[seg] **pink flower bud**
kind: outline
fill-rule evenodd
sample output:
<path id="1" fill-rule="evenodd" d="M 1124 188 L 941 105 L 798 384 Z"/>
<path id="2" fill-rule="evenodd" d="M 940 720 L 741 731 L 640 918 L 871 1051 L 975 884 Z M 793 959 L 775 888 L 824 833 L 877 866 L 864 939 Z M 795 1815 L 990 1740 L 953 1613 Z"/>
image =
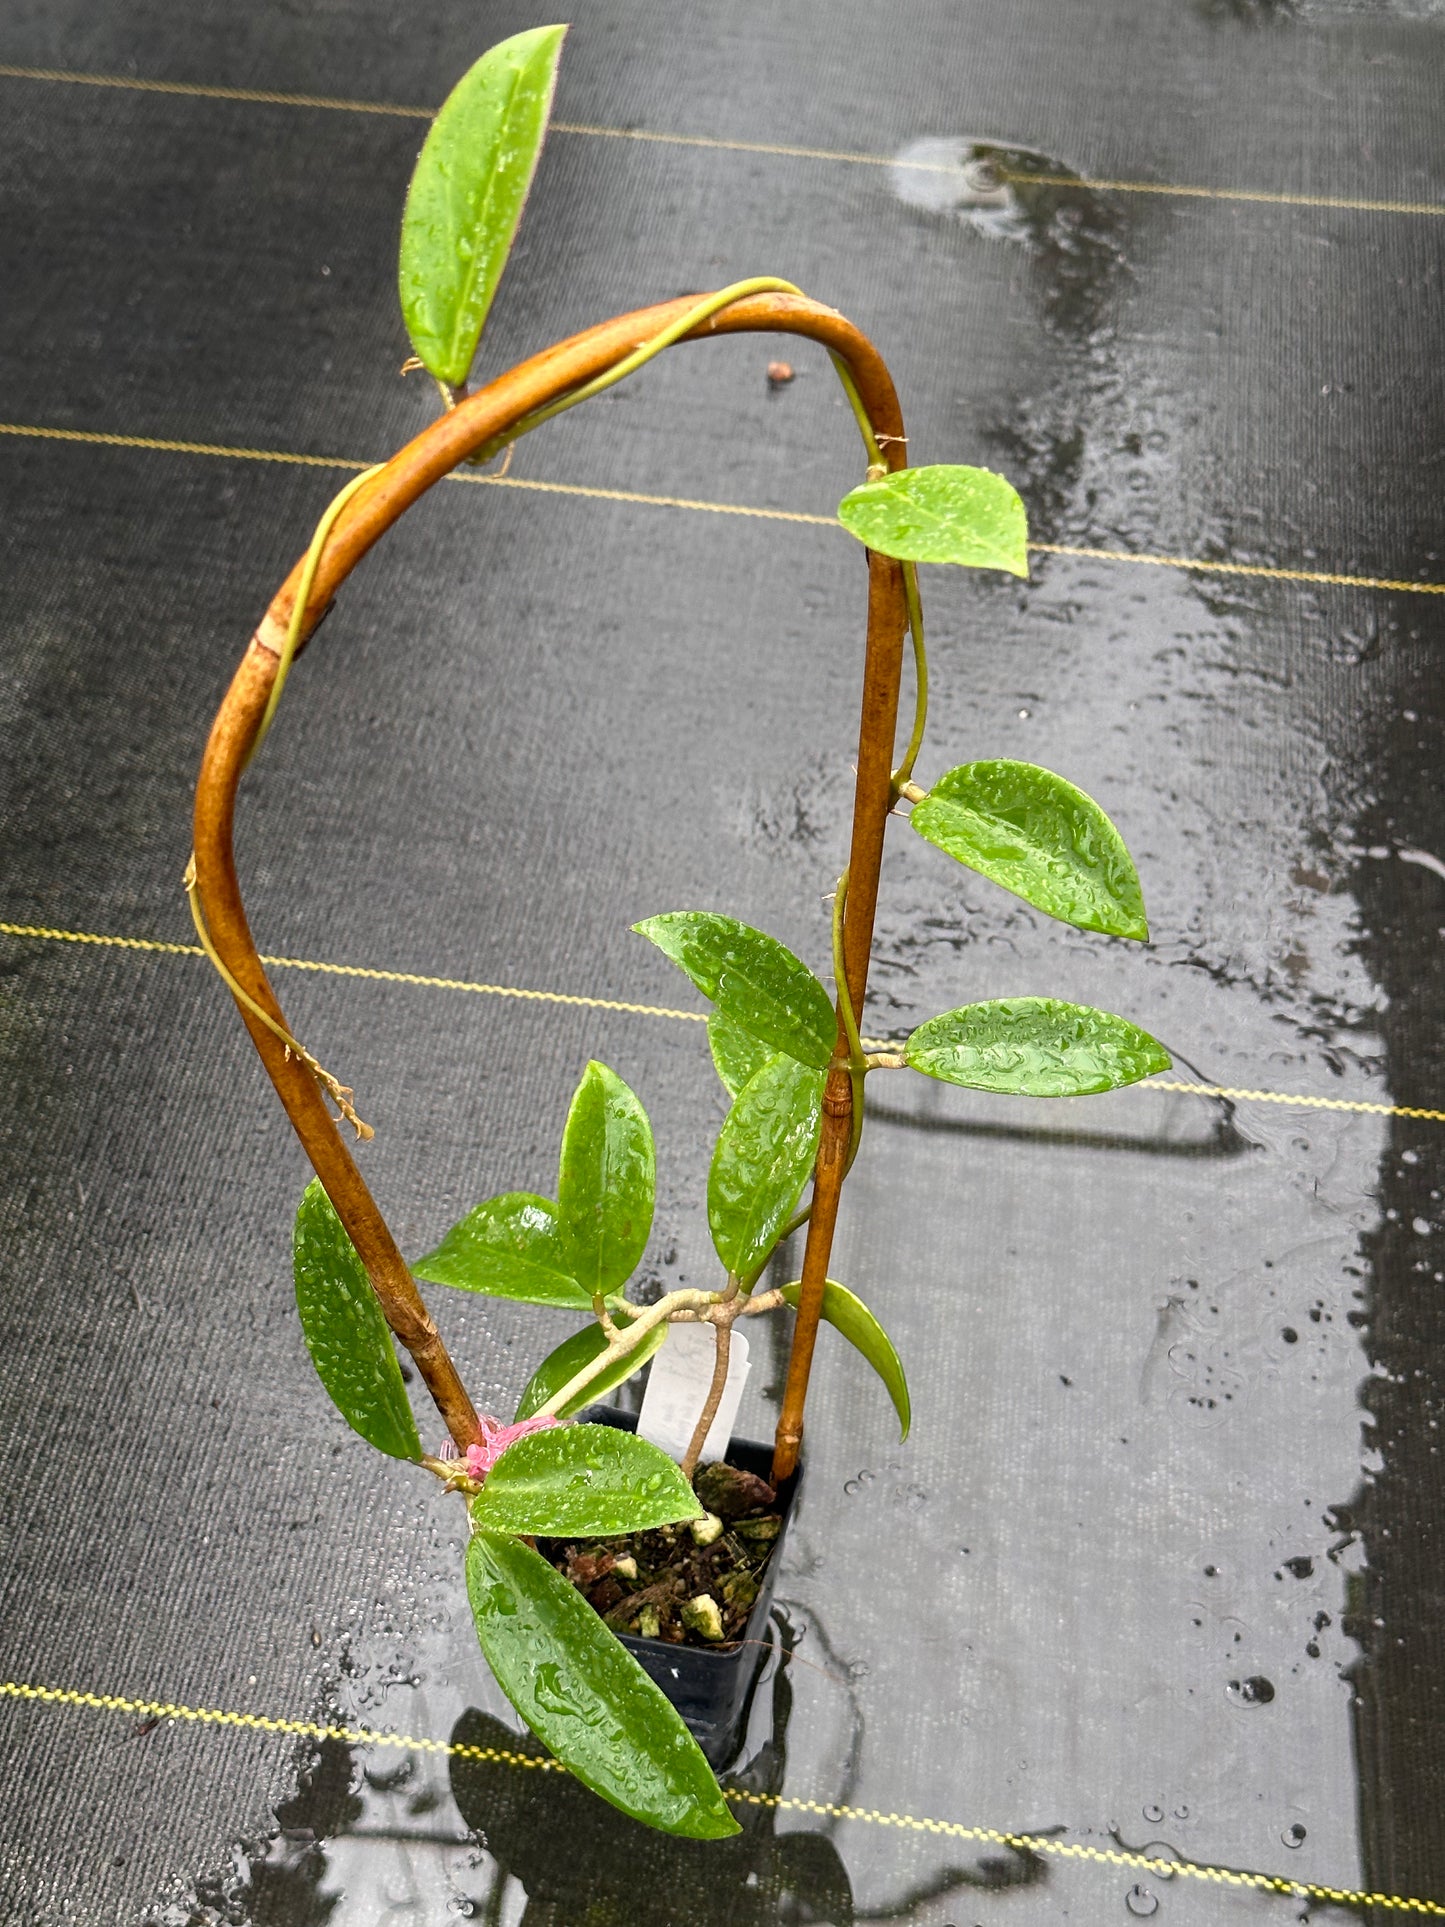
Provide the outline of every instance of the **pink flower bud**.
<path id="1" fill-rule="evenodd" d="M 468 1447 L 466 1455 L 467 1472 L 472 1478 L 483 1481 L 508 1447 L 526 1435 L 553 1427 L 559 1422 L 554 1415 L 538 1415 L 508 1425 L 484 1415 L 479 1418 L 483 1438 Z"/>

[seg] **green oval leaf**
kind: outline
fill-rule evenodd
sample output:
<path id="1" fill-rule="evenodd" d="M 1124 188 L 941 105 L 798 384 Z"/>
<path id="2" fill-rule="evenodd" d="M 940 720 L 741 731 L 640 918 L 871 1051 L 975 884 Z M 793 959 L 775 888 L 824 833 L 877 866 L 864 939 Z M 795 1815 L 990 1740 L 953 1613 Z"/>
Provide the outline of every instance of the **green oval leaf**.
<path id="1" fill-rule="evenodd" d="M 749 1278 L 767 1258 L 814 1165 L 821 1129 L 821 1102 L 826 1074 L 778 1053 L 739 1092 L 720 1133 L 711 1164 L 708 1183 L 708 1216 L 715 1247 L 730 1276 Z"/>
<path id="2" fill-rule="evenodd" d="M 402 311 L 416 355 L 436 378 L 454 385 L 465 381 L 519 222 L 543 144 L 566 26 L 556 25 L 525 31 L 489 49 L 456 85 L 433 121 L 412 176 L 401 231 L 399 282 Z"/>
<path id="3" fill-rule="evenodd" d="M 1080 928 L 1144 942 L 1148 929 L 1138 875 L 1120 834 L 1101 808 L 1086 793 L 1052 772 L 1028 763 L 997 759 L 963 765 L 947 773 L 914 808 L 909 821 L 920 835 L 950 855 L 1051 916 Z"/>
<path id="4" fill-rule="evenodd" d="M 535 1304 L 591 1309 L 591 1297 L 571 1274 L 554 1204 L 534 1194 L 512 1192 L 482 1202 L 446 1234 L 441 1243 L 412 1266 L 413 1274 L 424 1281 Z"/>
<path id="5" fill-rule="evenodd" d="M 588 1297 L 620 1291 L 642 1258 L 651 1229 L 655 1198 L 655 1152 L 652 1132 L 645 1110 L 631 1089 L 611 1070 L 596 1061 L 589 1063 L 573 1097 L 563 1137 L 558 1178 L 558 1223 L 568 1268 Z"/>
<path id="6" fill-rule="evenodd" d="M 774 1053 L 767 1044 L 758 1039 L 715 1008 L 708 1018 L 708 1039 L 715 1068 L 726 1089 L 734 1097 Z"/>
<path id="7" fill-rule="evenodd" d="M 801 1063 L 822 1069 L 830 1062 L 837 1036 L 837 1018 L 825 987 L 785 945 L 746 924 L 716 913 L 678 912 L 654 916 L 632 927 L 659 947 L 730 1020 L 757 1039 Z"/>
<path id="8" fill-rule="evenodd" d="M 307 1186 L 297 1213 L 294 1236 L 294 1271 L 297 1304 L 307 1348 L 324 1387 L 351 1427 L 379 1450 L 400 1459 L 420 1459 L 421 1445 L 387 1324 L 365 1268 L 318 1179 Z"/>
<path id="9" fill-rule="evenodd" d="M 476 1532 L 465 1555 L 468 1593 L 481 1648 L 500 1686 L 527 1725 L 586 1786 L 633 1818 L 667 1833 L 695 1839 L 719 1839 L 740 1831 L 702 1754 L 677 1712 L 585 1600 L 542 1556 L 517 1539 Z"/>
<path id="10" fill-rule="evenodd" d="M 999 569 L 1027 579 L 1027 525 L 1024 507 L 1014 488 L 1002 477 L 986 469 L 957 465 L 937 465 L 903 470 L 853 489 L 840 503 L 837 517 L 848 531 L 878 553 L 903 560 Z"/>
<path id="11" fill-rule="evenodd" d="M 1092 1094 L 1123 1086 L 1171 1067 L 1171 1057 L 1155 1039 L 1125 1019 L 1094 1008 L 1041 998 L 1016 998 L 973 1004 L 942 1014 L 914 1030 L 903 1052 L 909 1065 L 934 1078 L 981 1090 L 1044 1097 Z"/>
<path id="12" fill-rule="evenodd" d="M 629 1432 L 596 1423 L 549 1428 L 518 1439 L 502 1453 L 469 1507 L 478 1530 L 562 1538 L 577 1536 L 601 1537 L 645 1530 L 701 1516 L 704 1511 L 676 1463 L 653 1444 Z"/>
<path id="13" fill-rule="evenodd" d="M 524 1391 L 514 1416 L 517 1420 L 534 1415 L 581 1370 L 607 1349 L 607 1334 L 595 1320 L 554 1348 L 537 1368 Z M 670 1328 L 665 1321 L 653 1327 L 632 1351 L 604 1370 L 556 1414 L 565 1419 L 602 1398 L 641 1369 L 662 1345 Z M 614 1306 L 612 1316 L 621 1326 L 632 1321 Z"/>
<path id="14" fill-rule="evenodd" d="M 894 1346 L 879 1322 L 864 1304 L 850 1290 L 829 1279 L 825 1285 L 821 1316 L 858 1350 L 883 1381 L 899 1419 L 902 1439 L 906 1439 L 911 1425 L 911 1402 L 903 1366 Z M 800 1282 L 782 1287 L 782 1296 L 796 1310 L 801 1290 Z"/>

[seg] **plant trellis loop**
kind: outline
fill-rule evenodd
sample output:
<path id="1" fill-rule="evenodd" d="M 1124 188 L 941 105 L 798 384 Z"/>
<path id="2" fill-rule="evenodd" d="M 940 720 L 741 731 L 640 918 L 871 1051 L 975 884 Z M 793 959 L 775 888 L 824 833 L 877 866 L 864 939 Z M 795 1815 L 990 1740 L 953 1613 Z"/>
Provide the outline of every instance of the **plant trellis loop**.
<path id="1" fill-rule="evenodd" d="M 237 786 L 267 715 L 284 656 L 299 654 L 342 582 L 387 529 L 456 466 L 538 413 L 613 370 L 698 309 L 698 297 L 686 297 L 616 318 L 570 338 L 504 373 L 428 426 L 340 506 L 318 557 L 298 562 L 268 609 L 239 666 L 212 725 L 197 785 L 194 818 L 196 901 L 221 968 L 245 996 L 240 1012 L 278 1096 L 372 1282 L 389 1325 L 412 1356 L 460 1451 L 478 1437 L 478 1417 L 383 1217 L 332 1119 L 312 1070 L 289 1046 L 291 1032 L 261 964 L 248 924 L 234 858 L 233 829 Z M 907 615 L 900 564 L 870 557 L 869 629 L 846 949 L 854 1008 L 862 1008 L 884 823 L 892 801 L 890 761 Z M 888 469 L 904 467 L 906 442 L 894 385 L 877 350 L 840 314 L 801 295 L 774 291 L 747 294 L 688 326 L 683 341 L 747 332 L 778 332 L 817 340 L 843 366 Z M 826 1177 L 812 1215 L 790 1377 L 780 1427 L 801 1434 L 801 1402 L 821 1303 L 836 1207 Z M 853 1097 L 846 1074 L 826 1092 L 819 1169 L 846 1160 Z"/>

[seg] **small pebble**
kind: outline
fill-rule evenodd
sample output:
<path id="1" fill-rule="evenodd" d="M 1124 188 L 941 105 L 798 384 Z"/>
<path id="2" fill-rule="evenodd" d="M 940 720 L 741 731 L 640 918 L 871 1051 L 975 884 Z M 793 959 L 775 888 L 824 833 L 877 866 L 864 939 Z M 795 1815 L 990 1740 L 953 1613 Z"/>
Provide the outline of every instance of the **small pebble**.
<path id="1" fill-rule="evenodd" d="M 767 377 L 770 387 L 775 389 L 790 383 L 794 380 L 794 371 L 790 363 L 782 361 L 771 361 L 767 368 Z"/>
<path id="2" fill-rule="evenodd" d="M 695 1543 L 700 1547 L 705 1547 L 714 1543 L 722 1534 L 725 1528 L 722 1519 L 714 1513 L 705 1512 L 702 1518 L 690 1521 L 690 1530 Z"/>
<path id="3" fill-rule="evenodd" d="M 635 1580 L 638 1576 L 638 1567 L 635 1557 L 629 1555 L 614 1559 L 612 1571 L 619 1577 L 628 1580 Z"/>
<path id="4" fill-rule="evenodd" d="M 755 1544 L 771 1543 L 777 1539 L 781 1530 L 781 1519 L 776 1513 L 755 1519 L 738 1520 L 733 1529 L 739 1537 Z"/>
<path id="5" fill-rule="evenodd" d="M 719 1607 L 711 1595 L 703 1593 L 686 1602 L 681 1609 L 681 1618 L 684 1626 L 711 1641 L 721 1641 L 725 1636 Z"/>
<path id="6" fill-rule="evenodd" d="M 573 1547 L 568 1554 L 564 1574 L 573 1585 L 585 1590 L 589 1588 L 612 1570 L 615 1564 L 614 1554 L 605 1549 L 591 1551 L 578 1547 Z"/>
<path id="7" fill-rule="evenodd" d="M 642 1608 L 637 1619 L 637 1631 L 640 1638 L 657 1639 L 660 1633 L 660 1622 L 658 1612 L 654 1606 L 649 1605 Z"/>
<path id="8" fill-rule="evenodd" d="M 740 1614 L 746 1614 L 755 1602 L 759 1590 L 757 1580 L 747 1571 L 737 1571 L 729 1574 L 720 1581 L 720 1589 L 729 1608 Z"/>
<path id="9" fill-rule="evenodd" d="M 720 1462 L 702 1467 L 694 1482 L 699 1501 L 709 1511 L 727 1520 L 736 1519 L 774 1504 L 776 1497 L 773 1487 L 756 1475 Z"/>

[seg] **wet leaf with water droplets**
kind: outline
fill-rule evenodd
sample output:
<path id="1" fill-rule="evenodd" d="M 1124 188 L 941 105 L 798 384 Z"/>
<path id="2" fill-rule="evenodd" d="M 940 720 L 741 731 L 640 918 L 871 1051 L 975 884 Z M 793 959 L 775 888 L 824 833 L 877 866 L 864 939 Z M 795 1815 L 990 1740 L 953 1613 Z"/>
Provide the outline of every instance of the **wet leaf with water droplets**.
<path id="1" fill-rule="evenodd" d="M 533 1194 L 512 1192 L 482 1202 L 448 1232 L 439 1245 L 412 1266 L 414 1276 L 424 1281 L 529 1303 L 590 1310 L 591 1296 L 572 1275 L 554 1203 Z"/>
<path id="2" fill-rule="evenodd" d="M 632 926 L 667 954 L 726 1017 L 762 1043 L 818 1070 L 827 1067 L 837 1037 L 837 1018 L 824 985 L 783 943 L 752 927 L 718 913 L 678 912 L 655 916 Z"/>
<path id="3" fill-rule="evenodd" d="M 651 1230 L 655 1198 L 655 1153 L 652 1131 L 645 1111 L 630 1087 L 604 1064 L 589 1063 L 573 1097 L 563 1137 L 558 1178 L 558 1223 L 568 1269 L 588 1296 L 618 1292 L 641 1260 Z"/>
<path id="4" fill-rule="evenodd" d="M 529 1727 L 585 1785 L 636 1820 L 670 1834 L 697 1839 L 721 1839 L 740 1830 L 703 1755 L 676 1711 L 581 1595 L 542 1556 L 516 1539 L 478 1530 L 472 1537 L 465 1557 L 468 1592 L 481 1648 L 500 1686 Z"/>
<path id="5" fill-rule="evenodd" d="M 1053 917 L 1077 927 L 1141 941 L 1147 940 L 1148 930 L 1137 871 L 1117 830 L 1097 803 L 1065 779 L 1030 763 L 994 758 L 957 767 L 940 779 L 914 808 L 909 820 L 915 831 L 948 854 Z"/>
<path id="6" fill-rule="evenodd" d="M 909 1065 L 936 1079 L 987 1091 L 1044 1097 L 1092 1094 L 1124 1086 L 1170 1068 L 1172 1058 L 1156 1040 L 1127 1020 L 1094 1008 L 1041 998 L 1015 998 L 973 1004 L 942 1014 L 914 1030 L 903 1052 Z"/>
<path id="7" fill-rule="evenodd" d="M 545 135 L 565 28 L 557 24 L 520 33 L 494 46 L 476 62 L 448 96 L 432 124 L 413 173 L 402 224 L 399 279 L 402 312 L 417 358 L 440 380 L 456 385 L 466 378 L 529 191 Z"/>
<path id="8" fill-rule="evenodd" d="M 836 1282 L 827 1280 L 820 1315 L 858 1350 L 880 1377 L 892 1401 L 900 1423 L 902 1440 L 907 1438 L 911 1423 L 911 1401 L 903 1366 L 895 1348 L 878 1320 L 856 1295 Z M 782 1287 L 782 1296 L 796 1310 L 801 1292 L 800 1282 Z"/>
<path id="9" fill-rule="evenodd" d="M 514 1415 L 517 1420 L 534 1415 L 582 1369 L 607 1349 L 607 1334 L 595 1320 L 560 1344 L 542 1361 L 526 1387 Z M 664 1342 L 670 1327 L 664 1321 L 653 1327 L 632 1351 L 602 1371 L 556 1413 L 565 1419 L 603 1396 L 635 1374 L 651 1358 Z M 632 1321 L 626 1312 L 614 1304 L 612 1313 L 615 1322 L 622 1327 Z"/>
<path id="10" fill-rule="evenodd" d="M 319 1181 L 311 1181 L 298 1208 L 294 1238 L 294 1270 L 297 1305 L 308 1351 L 326 1390 L 351 1427 L 381 1451 L 400 1459 L 420 1459 L 421 1446 L 387 1323 L 360 1258 Z"/>
<path id="11" fill-rule="evenodd" d="M 845 528 L 877 553 L 907 561 L 952 564 L 1002 570 L 1028 578 L 1026 513 L 1018 494 L 1004 478 L 986 469 L 957 465 L 936 465 L 899 471 L 855 488 L 840 503 L 837 516 Z"/>
<path id="12" fill-rule="evenodd" d="M 715 1247 L 730 1276 L 749 1277 L 765 1259 L 814 1166 L 821 1129 L 821 1103 L 826 1074 L 780 1054 L 770 1058 L 738 1094 L 721 1131 L 711 1163 L 708 1184 L 708 1214 Z"/>
<path id="13" fill-rule="evenodd" d="M 527 1435 L 506 1448 L 470 1505 L 477 1529 L 552 1537 L 607 1536 L 644 1530 L 702 1516 L 702 1508 L 676 1463 L 657 1447 L 631 1433 L 603 1425 L 587 1424 L 552 1428 Z"/>
<path id="14" fill-rule="evenodd" d="M 757 1072 L 773 1053 L 769 1046 L 752 1035 L 718 1009 L 714 1009 L 708 1020 L 708 1039 L 715 1068 L 726 1089 L 734 1097 Z"/>

